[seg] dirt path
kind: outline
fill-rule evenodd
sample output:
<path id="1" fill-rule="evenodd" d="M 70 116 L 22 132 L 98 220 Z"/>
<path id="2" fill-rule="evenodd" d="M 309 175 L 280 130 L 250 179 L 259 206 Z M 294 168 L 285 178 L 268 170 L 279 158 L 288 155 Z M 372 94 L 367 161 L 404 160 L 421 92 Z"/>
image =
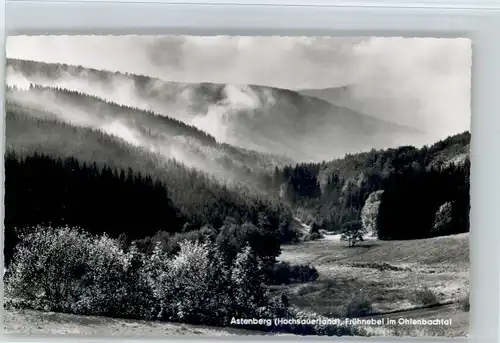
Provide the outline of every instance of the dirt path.
<path id="1" fill-rule="evenodd" d="M 457 303 L 453 303 L 430 308 L 419 309 L 372 316 L 366 317 L 366 319 L 374 318 L 375 319 L 393 319 L 398 324 L 381 327 L 382 331 L 377 332 L 376 328 L 372 332 L 379 335 L 383 335 L 386 329 L 403 335 L 414 336 L 443 336 L 454 337 L 467 336 L 469 331 L 469 313 L 459 310 Z M 417 320 L 422 319 L 428 320 L 437 319 L 447 320 L 449 323 L 446 325 L 415 325 L 399 323 L 399 318 L 406 319 L 413 319 Z"/>
<path id="2" fill-rule="evenodd" d="M 373 319 L 388 318 L 394 319 L 401 318 L 408 318 L 417 319 L 422 318 L 429 319 L 433 317 L 437 317 L 441 318 L 443 313 L 456 307 L 456 303 L 449 303 L 447 304 L 439 305 L 431 307 L 420 308 L 418 309 L 397 311 L 389 313 L 379 314 L 366 317 L 369 318 L 375 318 Z"/>
<path id="3" fill-rule="evenodd" d="M 170 323 L 151 322 L 136 320 L 125 320 L 102 317 L 80 316 L 68 314 L 46 312 L 27 310 L 10 310 L 4 310 L 4 332 L 7 334 L 23 334 L 34 335 L 43 334 L 66 334 L 85 335 L 133 337 L 138 336 L 157 337 L 194 335 L 212 337 L 243 335 L 265 335 L 265 333 L 254 331 L 244 330 L 232 328 L 216 328 L 212 327 Z"/>

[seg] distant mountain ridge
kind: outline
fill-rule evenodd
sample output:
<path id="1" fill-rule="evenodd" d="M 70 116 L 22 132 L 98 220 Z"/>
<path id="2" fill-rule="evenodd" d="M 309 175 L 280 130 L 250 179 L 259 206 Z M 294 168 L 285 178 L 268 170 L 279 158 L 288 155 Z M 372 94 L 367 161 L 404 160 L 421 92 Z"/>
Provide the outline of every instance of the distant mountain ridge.
<path id="1" fill-rule="evenodd" d="M 344 85 L 346 86 L 328 88 L 316 89 L 301 89 L 297 92 L 304 95 L 314 97 L 343 107 L 349 105 L 350 89 L 351 85 Z"/>
<path id="2" fill-rule="evenodd" d="M 297 161 L 311 161 L 330 160 L 344 155 L 376 148 L 386 148 L 409 144 L 422 145 L 429 139 L 426 135 L 415 130 L 373 118 L 318 98 L 301 94 L 295 91 L 262 86 L 218 84 L 188 84 L 165 81 L 144 76 L 106 71 L 74 66 L 12 59 L 7 59 L 7 84 L 27 88 L 30 83 L 67 89 L 99 97 L 118 104 L 166 115 L 194 126 L 212 135 L 219 141 L 236 146 L 261 152 L 284 155 Z"/>
<path id="3" fill-rule="evenodd" d="M 384 121 L 388 116 L 406 110 L 399 104 L 394 102 L 394 99 L 389 96 L 384 98 L 364 94 L 363 96 L 358 95 L 356 91 L 356 84 L 337 87 L 318 89 L 302 89 L 297 91 L 301 94 L 326 101 L 337 106 L 344 107 L 354 111 L 359 112 L 377 119 Z M 409 106 L 409 103 L 416 109 L 420 106 L 417 100 L 405 99 L 405 106 Z M 398 125 L 413 131 L 423 132 L 415 127 L 404 125 L 398 122 L 395 117 L 394 122 Z M 441 137 L 432 135 L 426 144 L 432 144 L 432 142 L 439 140 Z"/>

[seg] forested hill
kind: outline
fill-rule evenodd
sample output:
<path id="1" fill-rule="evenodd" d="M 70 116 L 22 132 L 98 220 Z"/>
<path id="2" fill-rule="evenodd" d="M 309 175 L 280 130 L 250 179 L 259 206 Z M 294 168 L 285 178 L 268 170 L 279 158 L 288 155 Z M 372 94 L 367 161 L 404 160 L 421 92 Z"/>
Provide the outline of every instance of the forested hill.
<path id="1" fill-rule="evenodd" d="M 372 151 L 356 154 L 348 154 L 343 158 L 323 163 L 323 168 L 321 168 L 320 179 L 322 183 L 326 183 L 328 175 L 334 173 L 345 178 L 349 178 L 363 174 L 368 174 L 387 175 L 395 170 L 413 162 L 417 162 L 428 168 L 464 161 L 469 154 L 470 138 L 470 132 L 467 131 L 456 135 L 450 136 L 429 146 L 425 146 L 419 149 L 412 146 L 404 146 L 396 148 L 383 150 L 370 150 Z"/>
<path id="2" fill-rule="evenodd" d="M 263 153 L 259 153 L 217 142 L 214 137 L 195 127 L 175 119 L 149 111 L 142 110 L 121 105 L 90 95 L 64 89 L 36 86 L 31 86 L 30 89 L 24 90 L 9 87 L 6 95 L 9 111 L 37 118 L 55 120 L 75 126 L 96 129 L 115 136 L 133 145 L 148 151 L 155 151 L 168 158 L 174 158 L 188 166 L 210 172 L 225 180 L 251 181 L 255 173 L 262 173 L 270 171 L 274 166 L 284 165 L 293 161 L 286 158 Z"/>
<path id="3" fill-rule="evenodd" d="M 40 111 L 44 110 L 45 114 L 39 113 L 40 117 L 51 115 L 54 118 L 69 121 L 77 121 L 76 116 L 84 116 L 84 113 L 70 113 L 76 110 L 85 111 L 86 116 L 95 120 L 105 120 L 122 119 L 128 124 L 135 124 L 132 126 L 141 126 L 149 129 L 151 134 L 180 135 L 188 135 L 193 137 L 208 145 L 216 145 L 217 143 L 214 137 L 201 130 L 176 119 L 166 116 L 158 114 L 152 111 L 142 110 L 114 103 L 102 98 L 80 92 L 57 87 L 48 87 L 31 84 L 29 89 L 21 89 L 10 86 L 6 86 L 6 97 L 8 102 L 21 104 L 27 107 L 33 107 L 36 102 Z M 64 113 L 63 108 L 71 114 Z M 82 125 L 81 121 L 76 123 Z"/>
<path id="4" fill-rule="evenodd" d="M 74 126 L 53 120 L 35 118 L 25 114 L 18 108 L 8 107 L 6 121 L 7 130 L 6 185 L 5 205 L 7 209 L 5 221 L 6 235 L 6 254 L 12 251 L 17 235 L 14 230 L 37 225 L 63 226 L 68 225 L 80 227 L 92 233 L 107 233 L 114 236 L 125 233 L 131 240 L 152 236 L 159 231 L 173 233 L 185 230 L 196 230 L 208 225 L 218 230 L 229 218 L 236 224 L 251 223 L 256 226 L 264 219 L 279 236 L 279 229 L 286 229 L 291 219 L 291 214 L 289 206 L 260 192 L 243 185 L 227 185 L 204 172 L 196 170 L 154 152 L 148 151 L 95 129 Z"/>
<path id="5" fill-rule="evenodd" d="M 314 222 L 321 227 L 328 230 L 339 230 L 344 223 L 361 220 L 361 213 L 367 199 L 372 193 L 383 190 L 379 218 L 388 228 L 386 233 L 378 233 L 384 238 L 419 238 L 433 235 L 431 229 L 436 213 L 441 206 L 448 202 L 454 204 L 453 210 L 459 222 L 447 233 L 464 232 L 468 230 L 469 184 L 469 155 L 470 133 L 466 132 L 445 138 L 433 145 L 420 148 L 408 146 L 384 150 L 374 150 L 364 153 L 348 155 L 341 159 L 328 162 L 300 164 L 275 170 L 273 177 L 273 189 L 296 208 L 297 214 L 308 223 Z M 382 218 L 385 212 L 391 220 Z"/>

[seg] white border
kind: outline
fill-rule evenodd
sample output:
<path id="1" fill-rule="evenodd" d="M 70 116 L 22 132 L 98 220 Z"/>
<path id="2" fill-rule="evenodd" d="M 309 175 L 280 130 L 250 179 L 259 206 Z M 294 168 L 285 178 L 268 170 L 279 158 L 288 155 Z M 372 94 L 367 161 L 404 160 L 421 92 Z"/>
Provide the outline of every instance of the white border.
<path id="1" fill-rule="evenodd" d="M 500 338 L 500 254 L 496 252 L 500 247 L 500 176 L 500 93 L 500 4 L 496 1 L 451 0 L 406 2 L 395 0 L 380 2 L 353 0 L 336 1 L 318 0 L 261 1 L 214 0 L 190 2 L 186 1 L 58 1 L 34 1 L 14 0 L 6 2 L 6 29 L 8 35 L 27 34 L 124 34 L 271 35 L 388 36 L 470 37 L 473 43 L 472 97 L 471 188 L 471 287 L 470 334 L 468 338 L 457 338 L 452 341 L 497 342 Z M 5 335 L 5 341 L 113 341 L 117 338 L 74 336 L 31 336 Z M 371 342 L 407 341 L 401 337 L 370 338 Z M 322 338 L 311 337 L 289 338 L 285 340 L 317 340 Z M 3 185 L 3 163 L 0 163 L 0 181 Z M 342 341 L 364 341 L 341 336 Z M 5 40 L 1 39 L 2 52 L 5 57 Z M 5 63 L 1 62 L 0 71 L 3 76 Z M 0 124 L 0 131 L 4 133 L 4 120 Z M 199 336 L 198 340 L 205 341 L 209 339 Z M 5 19 L 5 14 L 2 10 L 0 19 Z M 0 211 L 3 224 L 3 205 Z M 442 338 L 431 341 L 449 341 Z M 1 187 L 0 199 L 4 199 Z M 150 339 L 136 337 L 141 341 Z M 5 90 L 3 81 L 0 90 Z M 4 146 L 0 150 L 3 158 Z M 4 112 L 3 101 L 0 106 Z"/>

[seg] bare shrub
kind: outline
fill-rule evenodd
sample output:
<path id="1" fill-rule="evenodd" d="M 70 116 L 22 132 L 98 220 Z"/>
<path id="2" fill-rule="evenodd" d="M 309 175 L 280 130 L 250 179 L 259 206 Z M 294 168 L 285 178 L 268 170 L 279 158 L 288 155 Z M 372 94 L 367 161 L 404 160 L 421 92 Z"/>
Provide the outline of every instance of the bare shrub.
<path id="1" fill-rule="evenodd" d="M 350 266 L 356 268 L 367 268 L 376 269 L 382 271 L 412 271 L 412 269 L 408 267 L 401 267 L 392 265 L 386 262 L 360 262 L 356 263 L 348 263 L 344 265 Z"/>
<path id="2" fill-rule="evenodd" d="M 470 299 L 469 301 L 470 296 L 468 293 L 465 297 L 460 300 L 460 308 L 465 312 L 469 312 L 470 308 Z"/>
<path id="3" fill-rule="evenodd" d="M 431 305 L 435 304 L 439 302 L 437 295 L 430 289 L 427 287 L 422 287 L 424 288 L 415 291 L 414 294 L 414 301 L 417 303 L 424 305 Z"/>
<path id="4" fill-rule="evenodd" d="M 369 336 L 368 332 L 359 326 L 324 324 L 320 322 L 318 324 L 312 325 L 289 325 L 281 328 L 285 331 L 296 334 L 305 335 L 332 336 Z M 288 318 L 293 318 L 301 320 L 309 320 L 309 322 L 321 320 L 327 320 L 329 319 L 316 313 L 309 312 L 295 309 L 296 308 L 291 308 L 288 312 Z"/>
<path id="5" fill-rule="evenodd" d="M 349 318 L 353 318 L 366 316 L 372 313 L 373 311 L 372 305 L 368 298 L 361 294 L 356 294 L 346 303 L 345 310 L 345 317 Z"/>

